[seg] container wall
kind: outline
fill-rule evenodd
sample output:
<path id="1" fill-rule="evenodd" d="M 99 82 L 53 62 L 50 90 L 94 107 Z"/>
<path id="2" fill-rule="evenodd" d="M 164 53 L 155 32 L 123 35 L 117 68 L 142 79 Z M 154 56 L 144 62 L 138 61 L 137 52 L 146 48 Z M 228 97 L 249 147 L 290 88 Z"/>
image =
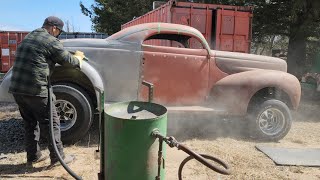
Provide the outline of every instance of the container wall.
<path id="1" fill-rule="evenodd" d="M 18 45 L 20 44 L 22 40 L 28 33 L 29 32 L 0 32 L 0 60 L 1 64 L 0 71 L 3 73 L 7 72 L 10 69 L 14 62 Z"/>
<path id="2" fill-rule="evenodd" d="M 131 21 L 127 22 L 127 23 L 122 25 L 121 28 L 122 29 L 132 26 L 144 23 L 157 22 L 163 22 L 170 23 L 171 21 L 170 15 L 171 15 L 170 11 L 171 7 L 171 3 L 169 2 L 162 6 L 139 17 L 135 18 Z"/>
<path id="3" fill-rule="evenodd" d="M 122 29 L 132 26 L 144 23 L 156 22 L 160 22 L 169 23 L 171 22 L 171 11 L 170 13 L 172 3 L 170 2 L 167 3 L 152 11 L 151 11 L 144 15 L 134 19 L 131 21 L 127 23 L 122 25 L 121 28 Z M 169 41 L 151 40 L 144 43 L 147 44 L 152 45 L 171 46 L 170 42 Z"/>

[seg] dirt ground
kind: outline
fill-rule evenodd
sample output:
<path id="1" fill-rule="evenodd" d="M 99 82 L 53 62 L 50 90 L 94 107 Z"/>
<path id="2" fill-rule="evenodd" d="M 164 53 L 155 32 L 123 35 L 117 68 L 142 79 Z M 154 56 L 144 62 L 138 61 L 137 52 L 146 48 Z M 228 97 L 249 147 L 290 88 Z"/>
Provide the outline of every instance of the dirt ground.
<path id="1" fill-rule="evenodd" d="M 197 127 L 182 129 L 183 134 L 176 133 L 176 139 L 197 152 L 215 156 L 227 162 L 232 167 L 232 175 L 227 176 L 216 173 L 193 160 L 184 167 L 183 174 L 183 179 L 193 180 L 226 179 L 291 179 L 298 179 L 305 180 L 320 179 L 320 167 L 286 166 L 276 166 L 274 162 L 254 147 L 258 144 L 266 144 L 270 146 L 301 148 L 320 148 L 320 107 L 308 104 L 303 104 L 298 111 L 294 113 L 294 120 L 292 128 L 287 136 L 278 142 L 259 142 L 245 137 L 241 132 L 237 130 L 238 126 L 233 122 L 225 121 L 216 123 L 212 126 L 202 125 Z M 37 165 L 34 169 L 25 169 L 26 155 L 23 149 L 23 126 L 21 118 L 15 107 L 10 105 L 1 105 L 0 110 L 0 179 L 73 179 L 61 166 L 50 170 L 45 169 L 49 164 L 49 160 Z M 99 160 L 94 158 L 94 153 L 97 148 L 98 135 L 97 129 L 94 125 L 93 127 L 85 138 L 74 145 L 65 148 L 66 154 L 75 154 L 78 159 L 69 166 L 77 173 L 85 179 L 97 179 L 97 175 L 99 171 Z M 174 148 L 167 147 L 166 170 L 166 179 L 177 179 L 178 167 L 182 160 L 187 156 L 185 153 Z M 48 153 L 47 149 L 43 149 L 43 153 Z"/>

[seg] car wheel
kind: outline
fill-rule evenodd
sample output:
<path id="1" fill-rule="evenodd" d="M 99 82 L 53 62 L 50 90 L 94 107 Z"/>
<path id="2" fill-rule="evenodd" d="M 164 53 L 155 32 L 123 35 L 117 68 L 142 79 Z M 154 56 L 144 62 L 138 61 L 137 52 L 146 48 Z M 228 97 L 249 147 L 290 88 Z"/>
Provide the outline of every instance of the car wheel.
<path id="1" fill-rule="evenodd" d="M 277 141 L 281 139 L 286 136 L 289 131 L 291 127 L 292 122 L 292 118 L 290 110 L 286 104 L 278 100 L 273 99 L 267 100 L 257 107 L 253 109 L 249 116 L 249 124 L 254 127 L 250 128 L 251 131 L 251 137 L 257 138 L 261 140 L 272 141 Z"/>
<path id="2" fill-rule="evenodd" d="M 53 91 L 56 97 L 56 101 L 55 104 L 57 112 L 60 117 L 61 138 L 64 143 L 73 143 L 85 136 L 91 126 L 93 117 L 92 112 L 92 104 L 87 93 L 77 86 L 72 84 L 62 85 L 57 84 L 53 86 Z"/>

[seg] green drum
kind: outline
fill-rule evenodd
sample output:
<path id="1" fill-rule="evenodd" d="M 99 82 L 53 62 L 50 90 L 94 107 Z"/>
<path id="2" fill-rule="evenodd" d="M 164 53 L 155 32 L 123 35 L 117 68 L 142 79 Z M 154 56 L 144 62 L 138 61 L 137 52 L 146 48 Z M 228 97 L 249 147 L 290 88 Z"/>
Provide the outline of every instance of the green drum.
<path id="1" fill-rule="evenodd" d="M 158 162 L 159 140 L 151 136 L 152 131 L 158 128 L 161 134 L 166 135 L 167 127 L 167 109 L 163 106 L 158 104 L 147 102 L 132 101 L 130 102 L 126 102 L 113 104 L 108 107 L 105 112 L 105 121 L 103 124 L 103 128 L 101 160 L 103 165 L 101 168 L 103 169 L 102 175 L 104 179 L 111 180 L 155 180 L 157 176 L 161 179 L 165 178 L 164 164 L 165 156 L 165 144 L 163 144 L 162 149 L 163 156 L 161 163 L 160 173 L 158 176 Z"/>

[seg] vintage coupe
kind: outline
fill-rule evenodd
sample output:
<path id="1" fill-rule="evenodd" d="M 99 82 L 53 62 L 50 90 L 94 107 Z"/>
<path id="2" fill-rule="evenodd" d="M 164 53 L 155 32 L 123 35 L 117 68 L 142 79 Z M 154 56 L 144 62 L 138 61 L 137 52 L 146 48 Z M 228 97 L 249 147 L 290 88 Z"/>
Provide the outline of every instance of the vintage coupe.
<path id="1" fill-rule="evenodd" d="M 96 114 L 100 113 L 102 107 L 113 102 L 136 100 L 147 100 L 147 88 L 141 85 L 143 80 L 154 84 L 154 102 L 163 104 L 168 107 L 169 113 L 186 112 L 206 113 L 242 117 L 247 123 L 248 131 L 252 131 L 254 136 L 261 139 L 276 141 L 284 137 L 291 128 L 292 119 L 290 109 L 295 110 L 299 104 L 301 92 L 299 81 L 293 76 L 287 73 L 287 66 L 286 62 L 278 58 L 257 55 L 211 50 L 202 33 L 191 27 L 182 25 L 165 23 L 147 23 L 130 27 L 122 30 L 105 39 L 71 39 L 63 41 L 65 48 L 71 51 L 80 50 L 90 59 L 80 71 L 66 66 L 57 66 L 52 78 L 54 92 L 57 98 L 56 106 L 61 119 L 62 133 L 64 142 L 70 142 L 78 140 L 86 134 L 90 127 Z M 0 92 L 1 101 L 13 101 L 12 96 L 7 91 L 10 83 L 11 71 L 9 71 L 1 83 Z M 104 90 L 104 102 L 99 101 Z"/>

